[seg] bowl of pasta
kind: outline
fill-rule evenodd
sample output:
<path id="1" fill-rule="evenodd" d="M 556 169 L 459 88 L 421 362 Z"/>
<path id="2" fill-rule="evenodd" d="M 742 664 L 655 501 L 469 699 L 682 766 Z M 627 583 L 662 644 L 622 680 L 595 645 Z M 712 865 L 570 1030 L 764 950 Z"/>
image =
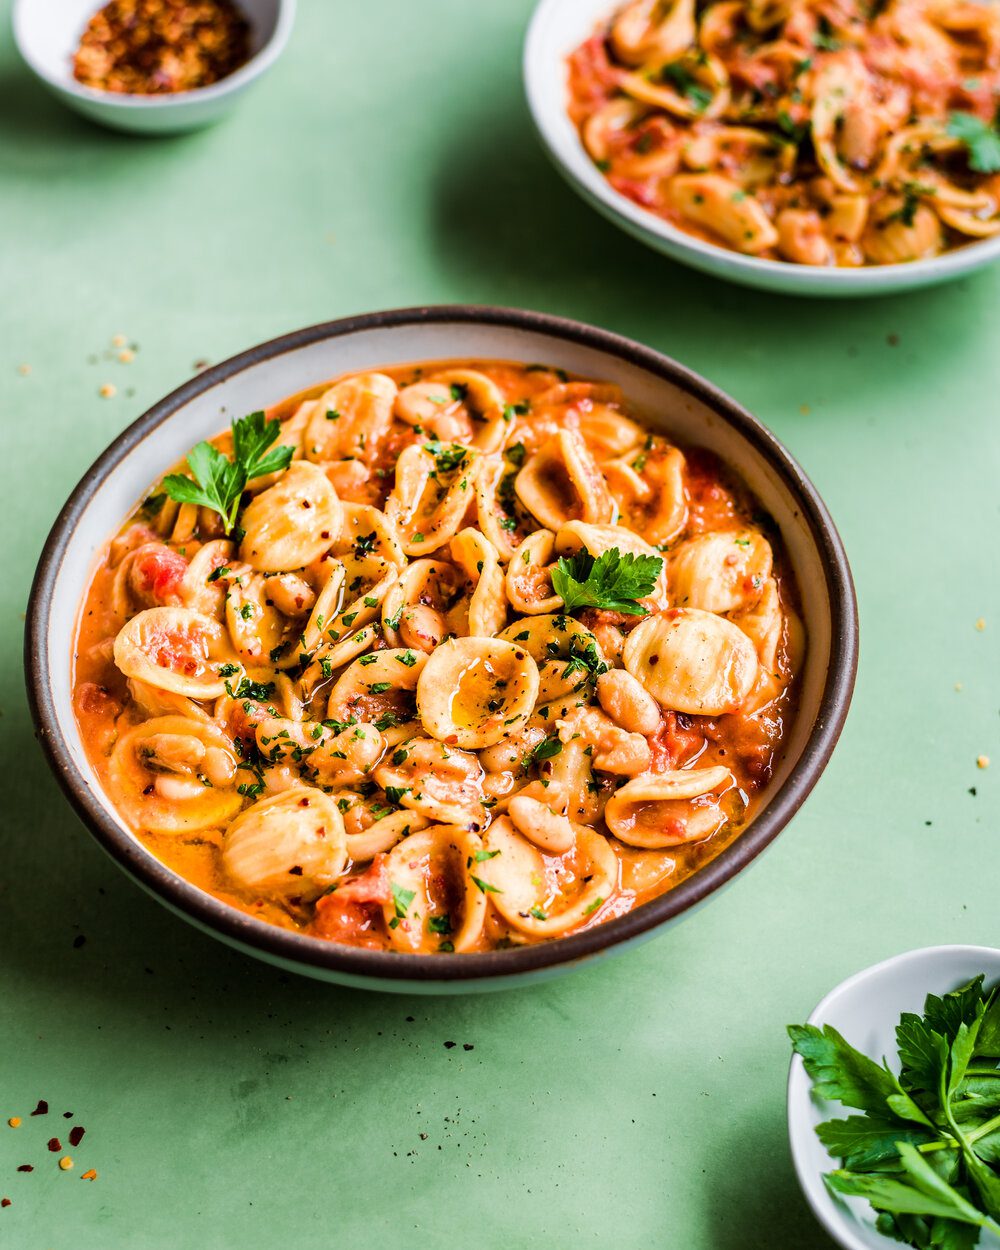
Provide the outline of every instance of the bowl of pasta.
<path id="1" fill-rule="evenodd" d="M 70 801 L 104 849 L 138 882 L 186 919 L 246 952 L 312 976 L 372 988 L 442 992 L 495 988 L 579 966 L 655 934 L 713 894 L 772 842 L 806 797 L 828 761 L 846 717 L 856 670 L 857 616 L 849 568 L 834 526 L 810 481 L 765 427 L 708 383 L 656 352 L 596 328 L 519 310 L 444 307 L 377 313 L 304 329 L 252 349 L 191 379 L 121 434 L 83 478 L 55 522 L 34 579 L 26 640 L 26 679 L 39 738 Z"/>
<path id="2" fill-rule="evenodd" d="M 530 23 L 524 54 L 524 84 L 536 129 L 556 166 L 587 201 L 635 237 L 685 264 L 738 283 L 799 295 L 848 296 L 890 293 L 956 278 L 1000 257 L 1000 133 L 994 124 L 1000 76 L 994 51 L 1000 38 L 1000 10 L 992 5 L 904 0 L 873 6 L 854 0 L 832 7 L 813 0 L 793 4 L 756 0 L 541 0 Z"/>

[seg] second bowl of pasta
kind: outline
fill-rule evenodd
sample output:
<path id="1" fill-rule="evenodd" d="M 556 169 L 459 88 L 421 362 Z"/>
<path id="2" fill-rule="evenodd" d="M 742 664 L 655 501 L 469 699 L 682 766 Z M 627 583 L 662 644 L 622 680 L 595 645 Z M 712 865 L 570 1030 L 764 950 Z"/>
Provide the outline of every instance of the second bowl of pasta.
<path id="1" fill-rule="evenodd" d="M 536 128 L 558 168 L 588 201 L 628 232 L 675 259 L 728 280 L 792 294 L 846 296 L 888 293 L 957 278 L 1000 257 L 1000 134 L 994 122 L 998 80 L 994 50 L 1000 37 L 1000 13 L 991 5 L 946 5 L 903 0 L 873 7 L 856 0 L 833 7 L 819 3 L 784 4 L 742 0 L 540 0 L 529 29 L 524 54 L 525 87 Z"/>
<path id="2" fill-rule="evenodd" d="M 834 528 L 809 482 L 765 429 L 724 396 L 664 357 L 590 327 L 510 310 L 438 308 L 379 314 L 311 328 L 254 349 L 185 385 L 124 433 L 81 482 L 53 530 L 33 591 L 27 654 L 29 687 L 42 740 L 73 803 L 106 850 L 168 905 L 242 949 L 323 978 L 393 989 L 486 989 L 573 966 L 652 934 L 714 891 L 775 838 L 821 773 L 846 715 L 856 664 L 856 617 L 849 571 Z"/>

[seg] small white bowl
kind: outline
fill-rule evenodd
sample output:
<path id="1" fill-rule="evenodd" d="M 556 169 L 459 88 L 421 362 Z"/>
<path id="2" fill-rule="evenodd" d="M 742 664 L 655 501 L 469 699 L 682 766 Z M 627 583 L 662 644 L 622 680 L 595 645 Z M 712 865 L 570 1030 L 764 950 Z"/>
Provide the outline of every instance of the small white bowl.
<path id="1" fill-rule="evenodd" d="M 274 63 L 286 44 L 294 20 L 296 0 L 236 0 L 251 25 L 251 57 L 241 68 L 213 85 L 185 92 L 145 96 L 99 91 L 83 85 L 74 78 L 72 60 L 87 22 L 101 6 L 101 0 L 15 0 L 13 23 L 14 40 L 27 66 L 65 104 L 92 120 L 115 129 L 144 134 L 170 134 L 196 129 L 217 121 L 229 111 L 246 89 Z"/>
<path id="2" fill-rule="evenodd" d="M 984 972 L 987 985 L 1000 978 L 1000 950 L 984 946 L 932 946 L 904 953 L 859 972 L 835 987 L 812 1012 L 807 1023 L 819 1026 L 831 1024 L 857 1049 L 879 1062 L 884 1056 L 898 1072 L 895 1027 L 903 1011 L 921 1014 L 927 993 L 945 994 Z M 801 1057 L 792 1057 L 787 1090 L 787 1118 L 792 1157 L 800 1186 L 816 1217 L 832 1237 L 847 1250 L 887 1250 L 897 1244 L 876 1231 L 874 1210 L 864 1199 L 832 1196 L 821 1177 L 840 1166 L 816 1137 L 815 1127 L 826 1120 L 858 1113 L 815 1096 Z M 1000 1240 L 984 1232 L 977 1250 L 997 1250 Z"/>
<path id="3" fill-rule="evenodd" d="M 713 275 L 745 285 L 796 295 L 849 297 L 893 293 L 955 279 L 1000 258 L 1000 236 L 966 245 L 937 257 L 901 264 L 856 268 L 820 268 L 751 257 L 692 237 L 614 190 L 588 156 L 567 113 L 567 56 L 592 33 L 599 20 L 620 6 L 622 0 L 540 0 L 529 25 L 524 51 L 523 74 L 528 103 L 537 131 L 556 167 L 588 202 L 630 234 L 671 258 Z"/>

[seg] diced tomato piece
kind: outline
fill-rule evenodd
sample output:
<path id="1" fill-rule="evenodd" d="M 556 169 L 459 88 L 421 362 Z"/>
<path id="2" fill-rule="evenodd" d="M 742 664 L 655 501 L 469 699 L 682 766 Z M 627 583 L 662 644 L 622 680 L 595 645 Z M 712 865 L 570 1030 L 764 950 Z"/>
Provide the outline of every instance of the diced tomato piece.
<path id="1" fill-rule="evenodd" d="M 651 751 L 651 763 L 653 771 L 663 771 L 676 769 L 693 756 L 704 746 L 705 737 L 690 718 L 672 711 L 664 713 L 660 728 L 649 739 Z"/>
<path id="2" fill-rule="evenodd" d="M 180 603 L 180 586 L 188 566 L 188 561 L 165 544 L 147 544 L 137 551 L 129 573 L 129 586 L 135 597 L 146 606 L 176 605 Z"/>
<path id="3" fill-rule="evenodd" d="M 373 948 L 384 946 L 382 905 L 390 900 L 391 890 L 383 854 L 377 857 L 367 871 L 319 899 L 312 928 L 314 935 L 326 940 Z"/>

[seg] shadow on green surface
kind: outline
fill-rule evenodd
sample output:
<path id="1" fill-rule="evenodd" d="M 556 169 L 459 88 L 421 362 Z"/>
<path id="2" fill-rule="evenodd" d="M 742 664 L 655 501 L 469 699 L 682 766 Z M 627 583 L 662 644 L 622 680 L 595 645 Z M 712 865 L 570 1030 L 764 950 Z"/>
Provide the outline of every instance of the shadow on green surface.
<path id="1" fill-rule="evenodd" d="M 111 130 L 81 116 L 60 102 L 17 59 L 0 67 L 0 148 L 6 173 L 52 179 L 54 156 L 62 162 L 59 177 L 71 176 L 86 181 L 101 181 L 113 176 L 124 153 L 139 162 L 160 161 L 166 153 L 190 143 L 193 136 L 158 136 L 154 139 Z M 123 173 L 127 173 L 129 166 L 122 166 Z"/>

